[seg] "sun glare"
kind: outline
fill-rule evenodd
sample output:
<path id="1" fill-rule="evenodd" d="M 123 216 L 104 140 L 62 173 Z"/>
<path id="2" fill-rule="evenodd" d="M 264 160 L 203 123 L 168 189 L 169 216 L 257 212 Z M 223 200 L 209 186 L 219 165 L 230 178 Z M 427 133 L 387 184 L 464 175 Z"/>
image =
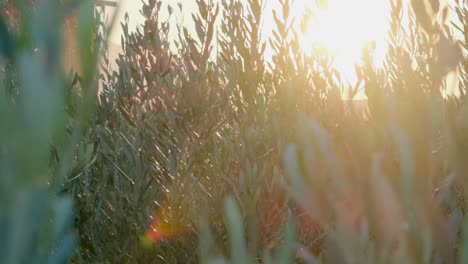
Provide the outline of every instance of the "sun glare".
<path id="1" fill-rule="evenodd" d="M 362 53 L 363 47 L 367 44 L 375 43 L 375 64 L 381 63 L 387 50 L 386 39 L 389 24 L 388 20 L 389 10 L 388 0 L 328 0 L 323 2 L 322 6 L 307 4 L 312 14 L 308 19 L 305 30 L 302 36 L 303 40 L 303 48 L 306 53 L 311 53 L 314 47 L 318 47 L 327 52 L 334 58 L 335 65 L 347 79 L 352 78 L 354 74 L 354 64 L 360 61 Z M 309 3 L 314 1 L 309 1 L 303 0 L 304 3 Z"/>

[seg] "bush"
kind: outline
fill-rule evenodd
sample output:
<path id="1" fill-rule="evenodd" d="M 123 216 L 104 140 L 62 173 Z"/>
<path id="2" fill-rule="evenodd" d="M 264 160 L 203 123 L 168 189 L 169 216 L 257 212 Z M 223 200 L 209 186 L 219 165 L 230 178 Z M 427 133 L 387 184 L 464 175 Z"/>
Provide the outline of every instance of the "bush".
<path id="1" fill-rule="evenodd" d="M 368 97 L 368 111 L 363 119 L 349 103 L 340 99 L 344 85 L 328 57 L 317 51 L 308 56 L 301 54 L 297 33 L 291 29 L 292 18 L 288 15 L 289 1 L 283 1 L 283 13 L 274 15 L 278 27 L 269 43 L 275 54 L 270 64 L 264 59 L 265 45 L 261 40 L 259 28 L 264 2 L 252 0 L 244 4 L 238 1 L 224 2 L 221 7 L 213 2 L 198 1 L 199 11 L 193 16 L 196 35 L 178 26 L 177 53 L 170 50 L 169 31 L 174 25 L 160 19 L 162 1 L 150 1 L 141 8 L 146 21 L 136 32 L 130 33 L 124 23 L 123 52 L 116 61 L 117 71 L 105 71 L 98 119 L 90 139 L 96 146 L 96 161 L 72 185 L 80 212 L 81 250 L 86 258 L 114 262 L 217 262 L 230 255 L 234 263 L 245 263 L 263 255 L 263 261 L 272 262 L 269 252 L 279 249 L 278 264 L 300 257 L 328 262 L 382 262 L 384 257 L 391 261 L 434 262 L 442 259 L 451 263 L 461 256 L 464 209 L 462 151 L 463 140 L 455 122 L 462 108 L 465 88 L 463 69 L 459 86 L 462 96 L 444 99 L 445 75 L 466 62 L 457 58 L 449 62 L 441 56 L 458 51 L 447 30 L 422 11 L 414 1 L 409 26 L 401 25 L 402 1 L 392 1 L 393 13 L 389 52 L 384 67 L 377 69 L 372 62 L 372 50 L 368 49 L 356 71 Z M 280 243 L 288 215 L 296 219 L 297 242 Z M 224 199 L 228 196 L 234 197 L 238 210 L 229 199 L 227 228 L 223 221 Z M 145 249 L 138 242 L 149 226 L 145 239 L 155 242 Z M 215 19 L 221 19 L 220 33 L 215 35 Z M 463 23 L 464 5 L 459 3 L 458 12 Z M 439 50 L 445 40 L 449 50 Z"/>
<path id="2" fill-rule="evenodd" d="M 265 0 L 197 1 L 198 9 L 193 16 L 195 32 L 162 18 L 163 1 L 151 0 L 143 3 L 142 11 L 145 21 L 134 33 L 128 30 L 128 19 L 123 23 L 122 52 L 114 63 L 103 57 L 98 85 L 94 81 L 94 60 L 107 31 L 90 23 L 82 23 L 81 57 L 86 59 L 73 83 L 64 77 L 33 79 L 39 68 L 34 68 L 25 76 L 22 64 L 14 63 L 4 78 L 9 87 L 9 101 L 0 104 L 0 110 L 20 115 L 19 106 L 33 113 L 47 113 L 43 122 L 32 122 L 28 130 L 12 121 L 20 118 L 13 114 L 1 124 L 11 124 L 0 136 L 8 157 L 13 157 L 16 175 L 45 174 L 40 183 L 50 209 L 57 199 L 57 192 L 72 195 L 75 205 L 74 216 L 79 242 L 73 260 L 77 263 L 381 263 L 387 262 L 430 263 L 464 263 L 468 261 L 465 182 L 467 153 L 466 70 L 466 2 L 457 2 L 455 8 L 459 22 L 447 27 L 446 11 L 434 0 L 427 9 L 423 0 L 413 0 L 407 14 L 401 0 L 392 0 L 391 29 L 389 33 L 389 50 L 382 67 L 374 65 L 372 46 L 365 47 L 362 60 L 356 67 L 357 85 L 352 87 L 342 81 L 329 56 L 315 48 L 310 56 L 301 51 L 299 33 L 293 30 L 289 0 L 281 0 L 281 12 L 274 12 L 276 28 L 268 43 L 274 54 L 271 61 L 265 57 L 266 44 L 259 34 Z M 19 98 L 29 98 L 27 85 L 31 83 L 54 87 L 58 99 L 42 105 L 33 99 L 24 104 Z M 341 100 L 345 89 L 352 98 L 362 87 L 368 99 L 366 112 L 357 112 L 352 101 Z M 15 184 L 3 185 L 6 201 L 21 201 Z M 13 212 L 30 207 L 12 206 L 0 219 L 27 219 Z M 36 177 L 26 177 L 30 193 L 35 193 Z M 36 152 L 24 151 L 32 142 L 43 142 Z M 172 49 L 170 33 L 174 26 L 179 34 Z M 20 164 L 37 164 L 34 170 L 20 171 Z M 450 29 L 458 30 L 463 39 L 456 43 Z M 0 238 L 6 237 L 7 223 L 1 221 Z M 402 24 L 402 15 L 408 15 L 408 25 Z M 447 93 L 451 89 L 459 92 L 457 96 Z M 26 230 L 24 234 L 34 234 L 35 230 Z M 49 243 L 60 238 L 45 238 Z"/>

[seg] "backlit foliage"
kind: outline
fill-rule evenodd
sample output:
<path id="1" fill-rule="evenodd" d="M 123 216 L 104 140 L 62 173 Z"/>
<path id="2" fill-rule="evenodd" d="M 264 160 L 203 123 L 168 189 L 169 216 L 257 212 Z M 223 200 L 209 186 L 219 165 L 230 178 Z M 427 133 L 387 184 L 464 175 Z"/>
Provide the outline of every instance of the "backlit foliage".
<path id="1" fill-rule="evenodd" d="M 121 52 L 114 62 L 104 55 L 99 70 L 99 82 L 95 85 L 93 75 L 98 70 L 85 63 L 71 85 L 62 85 L 66 90 L 63 107 L 67 114 L 59 118 L 68 126 L 52 126 L 63 133 L 61 141 L 50 140 L 53 157 L 42 171 L 52 183 L 52 190 L 71 195 L 74 201 L 74 223 L 79 241 L 72 260 L 76 263 L 468 263 L 468 220 L 466 214 L 468 108 L 465 101 L 467 85 L 466 36 L 468 1 L 455 1 L 455 21 L 449 20 L 448 10 L 436 1 L 412 0 L 408 6 L 401 0 L 390 0 L 391 10 L 388 52 L 382 65 L 374 64 L 375 48 L 371 45 L 364 46 L 362 60 L 355 65 L 357 83 L 349 85 L 334 67 L 331 58 L 318 47 L 305 52 L 300 33 L 294 31 L 290 0 L 280 0 L 280 6 L 274 13 L 275 30 L 267 40 L 261 34 L 266 0 L 197 0 L 198 10 L 193 14 L 194 30 L 186 29 L 182 23 L 170 23 L 171 17 L 184 8 L 184 2 L 168 8 L 164 1 L 144 1 L 141 12 L 146 21 L 133 32 L 129 30 L 129 17 L 122 23 Z M 99 24 L 78 32 L 93 32 L 97 37 L 81 44 L 80 61 L 91 62 L 108 32 Z M 358 102 L 341 99 L 363 93 L 369 98 L 365 110 L 355 108 Z M 14 77 L 5 76 L 11 91 L 16 91 Z M 9 94 L 11 104 L 15 106 L 16 94 Z M 272 50 L 272 58 L 266 56 L 266 49 Z M 0 242 L 3 237 L 0 221 Z"/>

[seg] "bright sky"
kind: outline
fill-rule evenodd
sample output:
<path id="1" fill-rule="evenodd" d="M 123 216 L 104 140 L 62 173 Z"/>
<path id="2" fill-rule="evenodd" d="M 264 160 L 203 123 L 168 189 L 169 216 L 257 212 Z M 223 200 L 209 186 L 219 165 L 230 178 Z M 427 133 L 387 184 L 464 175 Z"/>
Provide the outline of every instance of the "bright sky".
<path id="1" fill-rule="evenodd" d="M 345 77 L 353 81 L 354 71 L 354 64 L 359 61 L 363 45 L 372 41 L 376 43 L 376 64 L 380 63 L 384 57 L 387 49 L 386 40 L 388 28 L 389 6 L 389 0 L 295 0 L 290 13 L 297 17 L 298 22 L 296 29 L 299 30 L 299 22 L 305 10 L 313 8 L 318 18 L 309 20 L 307 32 L 302 37 L 304 50 L 309 53 L 313 44 L 319 45 L 327 49 L 330 54 L 335 57 L 335 65 Z M 142 22 L 142 17 L 139 12 L 141 5 L 141 0 L 120 0 L 121 6 L 120 19 L 123 19 L 125 12 L 129 12 L 131 29 Z M 191 14 L 197 11 L 195 0 L 166 0 L 162 3 L 172 5 L 176 11 L 178 2 L 182 2 L 184 10 L 182 14 L 175 13 L 175 19 L 183 19 L 189 30 L 193 30 Z M 279 8 L 278 0 L 267 0 L 263 28 L 263 35 L 266 39 L 271 33 L 274 26 L 272 10 Z M 120 43 L 121 30 L 119 25 L 110 40 L 116 43 Z M 328 2 L 328 6 L 317 10 L 316 2 Z M 167 7 L 162 7 L 163 11 L 167 14 Z"/>
<path id="2" fill-rule="evenodd" d="M 316 10 L 317 14 L 317 20 L 310 20 L 306 34 L 303 37 L 303 49 L 310 52 L 313 42 L 325 47 L 336 59 L 336 64 L 340 70 L 345 74 L 354 71 L 353 64 L 359 60 L 362 47 L 367 41 L 375 41 L 377 45 L 377 56 L 382 59 L 386 51 L 385 42 L 385 38 L 387 30 L 388 0 L 329 0 L 328 8 L 323 10 Z M 141 1 L 135 0 L 120 0 L 121 5 L 120 16 L 120 20 L 123 20 L 125 12 L 128 12 L 130 19 L 130 29 L 135 28 L 135 26 L 142 23 L 142 17 L 139 12 L 141 5 Z M 195 0 L 167 0 L 162 3 L 171 4 L 177 11 L 177 2 L 182 2 L 184 9 L 182 15 L 175 13 L 178 19 L 182 18 L 185 22 L 188 28 L 192 27 L 190 14 L 197 11 Z M 274 26 L 272 12 L 273 9 L 278 9 L 279 5 L 277 0 L 265 0 L 267 1 L 263 26 L 263 35 L 266 39 L 270 34 Z M 299 18 L 303 16 L 304 10 L 314 7 L 315 0 L 296 0 L 291 8 L 291 13 L 296 17 L 298 22 L 296 26 L 299 31 Z M 119 26 L 114 32 L 111 41 L 117 44 L 120 43 L 121 30 Z M 271 51 L 266 50 L 267 57 Z M 163 11 L 167 10 L 164 6 Z"/>
<path id="3" fill-rule="evenodd" d="M 388 18 L 390 9 L 388 0 L 330 0 L 327 7 L 315 11 L 316 13 L 316 19 L 310 19 L 308 24 L 306 33 L 302 36 L 306 52 L 311 52 L 311 47 L 313 43 L 317 44 L 326 49 L 335 59 L 336 66 L 346 77 L 350 78 L 354 73 L 354 64 L 360 60 L 361 56 L 361 52 L 365 44 L 372 42 L 376 43 L 376 63 L 380 63 L 384 58 L 387 46 L 385 41 L 389 27 Z"/>

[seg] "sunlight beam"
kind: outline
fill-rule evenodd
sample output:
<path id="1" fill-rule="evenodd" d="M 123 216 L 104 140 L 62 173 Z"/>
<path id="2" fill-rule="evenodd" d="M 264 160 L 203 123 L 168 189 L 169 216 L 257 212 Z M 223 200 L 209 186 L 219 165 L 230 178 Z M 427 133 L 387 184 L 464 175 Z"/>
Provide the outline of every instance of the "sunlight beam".
<path id="1" fill-rule="evenodd" d="M 354 64 L 359 62 L 364 47 L 369 44 L 375 45 L 375 64 L 381 64 L 387 50 L 386 38 L 389 26 L 388 17 L 390 11 L 388 0 L 329 0 L 327 5 L 320 8 L 311 4 L 309 6 L 313 15 L 307 24 L 306 30 L 302 36 L 303 48 L 306 53 L 311 53 L 314 47 L 319 47 L 327 52 L 334 58 L 336 66 L 346 79 L 353 79 L 354 75 Z"/>

